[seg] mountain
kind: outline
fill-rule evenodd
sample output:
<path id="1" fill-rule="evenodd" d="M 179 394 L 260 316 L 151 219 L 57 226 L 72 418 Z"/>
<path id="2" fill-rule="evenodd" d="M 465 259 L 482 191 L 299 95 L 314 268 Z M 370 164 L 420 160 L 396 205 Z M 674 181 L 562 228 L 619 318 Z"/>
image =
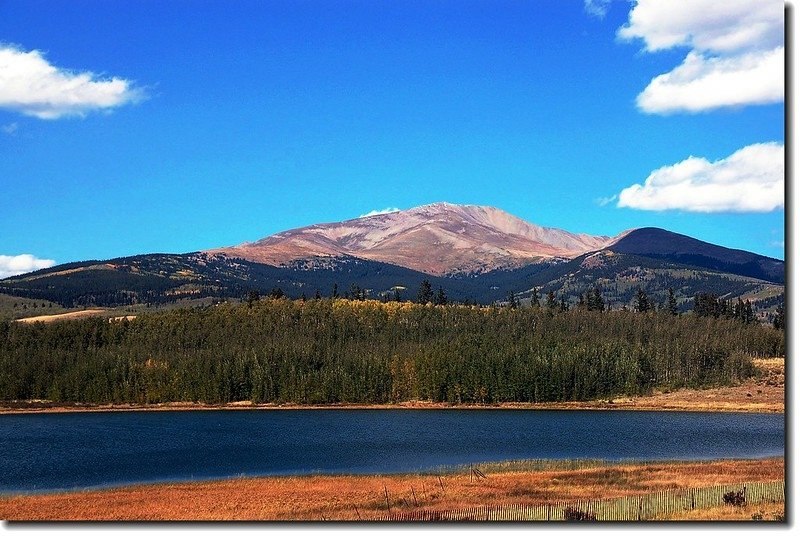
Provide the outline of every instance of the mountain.
<path id="1" fill-rule="evenodd" d="M 196 252 L 185 254 L 147 254 L 101 261 L 87 261 L 65 264 L 0 280 L 0 292 L 14 296 L 52 301 L 67 307 L 84 306 L 114 306 L 146 303 L 157 305 L 189 299 L 218 298 L 241 298 L 253 289 L 265 295 L 277 287 L 294 299 L 304 295 L 310 298 L 318 291 L 325 296 L 331 296 L 335 284 L 340 295 L 345 295 L 353 284 L 366 289 L 369 297 L 380 297 L 377 289 L 392 290 L 397 289 L 407 298 L 416 298 L 412 292 L 404 292 L 408 288 L 417 289 L 425 278 L 444 288 L 457 300 L 467 297 L 459 289 L 473 287 L 393 265 L 349 257 L 339 257 L 322 262 L 298 261 L 279 267 L 224 256 Z"/>
<path id="2" fill-rule="evenodd" d="M 610 251 L 667 260 L 682 264 L 707 268 L 712 270 L 746 276 L 782 284 L 785 280 L 784 262 L 745 251 L 727 248 L 711 244 L 683 235 L 656 228 L 639 228 L 625 234 L 608 247 Z"/>
<path id="3" fill-rule="evenodd" d="M 108 260 L 71 263 L 0 280 L 0 294 L 53 301 L 65 307 L 146 304 L 159 305 L 184 300 L 241 298 L 253 290 L 265 295 L 277 287 L 290 297 L 332 296 L 334 285 L 339 295 L 356 293 L 378 299 L 393 298 L 398 291 L 402 299 L 415 299 L 422 280 L 428 279 L 434 288 L 441 287 L 452 301 L 468 300 L 486 304 L 505 300 L 511 292 L 524 302 L 538 293 L 543 298 L 549 291 L 575 305 L 587 291 L 599 286 L 606 302 L 614 308 L 630 307 L 639 288 L 643 290 L 657 303 L 663 303 L 672 287 L 683 310 L 691 309 L 692 297 L 699 292 L 711 292 L 729 299 L 750 299 L 765 313 L 784 299 L 784 262 L 745 251 L 726 248 L 658 228 L 633 229 L 613 237 L 585 235 L 534 225 L 493 207 L 437 203 L 403 211 L 290 230 L 239 246 L 182 254 L 147 254 Z"/>
<path id="4" fill-rule="evenodd" d="M 481 273 L 503 268 L 512 268 L 551 258 L 572 258 L 586 252 L 601 249 L 613 241 L 609 237 L 570 233 L 563 230 L 537 226 L 494 207 L 435 203 L 407 210 L 359 218 L 336 223 L 319 224 L 283 232 L 249 243 L 206 251 L 210 254 L 219 254 L 280 267 L 298 259 L 350 256 L 391 264 L 437 276 L 464 273 Z"/>

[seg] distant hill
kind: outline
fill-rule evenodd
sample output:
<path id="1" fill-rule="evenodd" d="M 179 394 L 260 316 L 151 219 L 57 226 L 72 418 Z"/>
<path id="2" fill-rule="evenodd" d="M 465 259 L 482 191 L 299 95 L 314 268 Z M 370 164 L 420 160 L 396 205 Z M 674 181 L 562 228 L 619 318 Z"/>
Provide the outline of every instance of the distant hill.
<path id="1" fill-rule="evenodd" d="M 611 251 L 667 260 L 687 265 L 706 268 L 717 271 L 746 276 L 782 284 L 785 280 L 785 270 L 783 261 L 740 250 L 722 247 L 698 240 L 687 236 L 656 228 L 640 228 L 627 233 L 607 248 Z"/>
<path id="2" fill-rule="evenodd" d="M 613 238 L 575 233 L 533 225 L 496 208 L 439 203 L 399 212 L 301 228 L 239 246 L 184 254 L 150 254 L 100 261 L 88 261 L 66 264 L 1 280 L 0 294 L 51 301 L 66 307 L 128 305 L 142 303 L 157 305 L 195 298 L 241 299 L 253 290 L 265 295 L 277 288 L 292 298 L 333 295 L 334 289 L 341 296 L 357 292 L 366 298 L 415 300 L 422 280 L 429 280 L 434 289 L 441 287 L 451 301 L 504 302 L 511 292 L 525 303 L 537 290 L 543 300 L 549 291 L 573 305 L 589 290 L 599 286 L 607 303 L 616 308 L 632 305 L 637 289 L 644 289 L 655 303 L 663 303 L 671 287 L 682 309 L 689 309 L 695 292 L 712 292 L 730 299 L 742 297 L 765 309 L 774 307 L 783 299 L 784 261 L 715 245 L 658 228 L 633 229 Z"/>

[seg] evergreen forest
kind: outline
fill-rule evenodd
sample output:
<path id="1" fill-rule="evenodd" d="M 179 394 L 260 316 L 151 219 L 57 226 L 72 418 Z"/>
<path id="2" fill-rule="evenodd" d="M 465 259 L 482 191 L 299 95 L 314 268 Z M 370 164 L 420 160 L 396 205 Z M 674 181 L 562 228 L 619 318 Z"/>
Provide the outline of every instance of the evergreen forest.
<path id="1" fill-rule="evenodd" d="M 131 320 L 88 319 L 47 323 L 0 322 L 0 400 L 50 400 L 56 402 L 149 404 L 176 401 L 215 403 L 236 402 L 318 404 L 347 403 L 384 404 L 411 400 L 480 404 L 584 400 L 648 393 L 655 388 L 697 387 L 732 384 L 758 373 L 750 358 L 785 355 L 785 330 L 719 315 L 671 314 L 666 311 L 605 311 L 584 308 L 448 305 L 323 298 L 293 301 L 285 297 L 253 298 L 246 302 L 145 313 Z"/>

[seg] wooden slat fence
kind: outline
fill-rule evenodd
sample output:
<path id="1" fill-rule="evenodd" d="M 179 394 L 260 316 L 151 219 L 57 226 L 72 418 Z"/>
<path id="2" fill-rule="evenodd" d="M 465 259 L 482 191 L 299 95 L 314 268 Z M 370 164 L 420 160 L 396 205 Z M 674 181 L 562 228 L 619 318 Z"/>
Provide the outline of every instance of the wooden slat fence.
<path id="1" fill-rule="evenodd" d="M 391 513 L 379 518 L 383 521 L 564 521 L 567 508 L 585 514 L 597 521 L 630 521 L 651 520 L 658 517 L 688 510 L 714 507 L 724 505 L 724 493 L 744 490 L 746 503 L 755 504 L 785 500 L 785 481 L 751 482 L 744 484 L 722 485 L 703 488 L 692 488 L 678 491 L 668 490 L 650 494 L 603 500 L 562 501 L 546 504 L 529 504 L 475 507 L 456 510 L 429 510 L 421 509 Z"/>

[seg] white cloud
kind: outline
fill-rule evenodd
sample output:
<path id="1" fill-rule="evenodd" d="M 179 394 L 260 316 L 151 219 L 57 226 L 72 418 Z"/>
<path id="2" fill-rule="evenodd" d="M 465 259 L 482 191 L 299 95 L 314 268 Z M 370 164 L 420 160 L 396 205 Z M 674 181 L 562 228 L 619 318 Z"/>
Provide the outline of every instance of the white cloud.
<path id="1" fill-rule="evenodd" d="M 586 12 L 593 16 L 600 18 L 604 18 L 608 11 L 611 0 L 584 0 L 584 7 Z"/>
<path id="2" fill-rule="evenodd" d="M 14 122 L 9 124 L 3 125 L 0 128 L 4 133 L 10 136 L 10 135 L 14 135 L 15 133 L 18 129 L 18 123 Z"/>
<path id="3" fill-rule="evenodd" d="M 723 107 L 782 102 L 784 98 L 784 4 L 775 0 L 695 0 L 683 3 L 677 9 L 674 3 L 661 0 L 638 0 L 630 12 L 628 24 L 618 29 L 618 36 L 624 40 L 642 39 L 645 44 L 644 51 L 653 52 L 678 47 L 687 47 L 691 50 L 682 63 L 670 72 L 655 77 L 637 99 L 638 108 L 647 113 L 698 112 Z"/>
<path id="4" fill-rule="evenodd" d="M 698 112 L 722 107 L 783 102 L 784 96 L 784 47 L 779 47 L 769 51 L 761 51 L 730 57 L 707 57 L 693 51 L 688 54 L 683 63 L 672 71 L 655 77 L 637 98 L 638 107 L 647 113 Z"/>
<path id="5" fill-rule="evenodd" d="M 118 77 L 102 78 L 91 72 L 74 72 L 51 65 L 37 49 L 28 52 L 3 44 L 0 48 L 0 107 L 42 119 L 55 119 L 67 116 L 84 116 L 91 111 L 106 110 L 140 100 L 145 97 L 143 91 L 133 87 L 130 81 Z"/>
<path id="6" fill-rule="evenodd" d="M 399 208 L 394 208 L 388 207 L 381 210 L 372 210 L 365 214 L 360 215 L 359 218 L 361 218 L 384 214 L 401 211 Z"/>
<path id="7" fill-rule="evenodd" d="M 683 210 L 691 212 L 767 212 L 784 207 L 784 147 L 782 143 L 771 142 L 746 146 L 726 158 L 711 162 L 706 159 L 692 156 L 678 163 L 653 171 L 642 184 L 635 184 L 620 191 L 617 206 L 645 210 Z"/>
<path id="8" fill-rule="evenodd" d="M 661 0 L 638 0 L 629 14 L 629 23 L 618 30 L 618 34 L 622 39 L 631 40 L 638 37 L 645 41 L 645 50 L 652 52 L 680 46 L 687 46 L 697 50 L 726 53 L 763 48 L 770 49 L 783 44 L 784 16 L 784 2 L 775 0 L 694 0 L 677 4 Z"/>
<path id="9" fill-rule="evenodd" d="M 602 197 L 594 199 L 595 203 L 599 206 L 605 206 L 611 203 L 617 199 L 617 195 L 615 193 L 614 195 L 607 197 Z"/>
<path id="10" fill-rule="evenodd" d="M 23 254 L 14 256 L 0 255 L 0 279 L 1 279 L 49 267 L 55 265 L 55 261 L 47 259 L 39 259 L 30 254 Z"/>

